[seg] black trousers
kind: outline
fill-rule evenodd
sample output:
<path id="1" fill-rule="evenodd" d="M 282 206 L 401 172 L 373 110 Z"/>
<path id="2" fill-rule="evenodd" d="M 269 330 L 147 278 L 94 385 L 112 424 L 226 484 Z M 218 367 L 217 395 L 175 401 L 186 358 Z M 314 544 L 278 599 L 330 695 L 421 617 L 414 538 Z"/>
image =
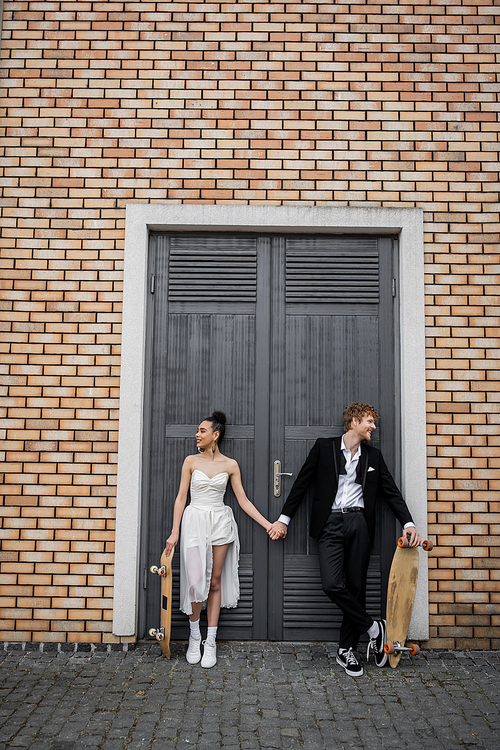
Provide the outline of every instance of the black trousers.
<path id="1" fill-rule="evenodd" d="M 366 584 L 371 545 L 364 512 L 356 512 L 343 514 L 332 512 L 318 539 L 320 569 L 323 591 L 340 609 L 344 615 L 340 632 L 339 647 L 347 649 L 357 647 L 359 636 L 370 628 L 374 620 L 366 611 Z"/>

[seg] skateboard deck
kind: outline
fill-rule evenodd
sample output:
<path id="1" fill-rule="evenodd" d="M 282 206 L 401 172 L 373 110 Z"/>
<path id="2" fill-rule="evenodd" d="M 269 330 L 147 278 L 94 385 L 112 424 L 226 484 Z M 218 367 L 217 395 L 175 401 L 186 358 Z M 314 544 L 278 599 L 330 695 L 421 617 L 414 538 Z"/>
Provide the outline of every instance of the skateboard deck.
<path id="1" fill-rule="evenodd" d="M 159 567 L 155 565 L 151 566 L 150 571 L 155 574 L 161 576 L 161 599 L 160 604 L 161 608 L 160 619 L 160 628 L 150 628 L 149 634 L 157 639 L 165 656 L 170 659 L 171 608 L 172 590 L 172 559 L 174 550 L 172 550 L 168 558 L 164 550 L 161 558 Z"/>
<path id="2" fill-rule="evenodd" d="M 419 564 L 419 554 L 418 547 L 409 547 L 407 537 L 398 540 L 398 546 L 394 554 L 389 576 L 387 599 L 386 619 L 387 627 L 387 642 L 384 647 L 385 652 L 389 655 L 389 663 L 392 668 L 397 667 L 403 652 L 407 652 L 414 656 L 421 650 L 417 644 L 405 645 L 413 609 L 417 585 Z M 425 551 L 432 549 L 432 543 L 426 541 L 421 545 Z"/>

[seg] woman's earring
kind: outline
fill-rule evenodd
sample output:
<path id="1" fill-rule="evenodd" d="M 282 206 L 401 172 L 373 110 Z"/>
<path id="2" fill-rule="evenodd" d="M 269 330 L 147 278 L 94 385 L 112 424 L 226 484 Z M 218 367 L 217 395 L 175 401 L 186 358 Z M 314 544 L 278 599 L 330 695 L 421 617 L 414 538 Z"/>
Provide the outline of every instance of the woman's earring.
<path id="1" fill-rule="evenodd" d="M 212 453 L 215 453 L 217 445 L 216 441 L 214 440 L 212 444 Z"/>

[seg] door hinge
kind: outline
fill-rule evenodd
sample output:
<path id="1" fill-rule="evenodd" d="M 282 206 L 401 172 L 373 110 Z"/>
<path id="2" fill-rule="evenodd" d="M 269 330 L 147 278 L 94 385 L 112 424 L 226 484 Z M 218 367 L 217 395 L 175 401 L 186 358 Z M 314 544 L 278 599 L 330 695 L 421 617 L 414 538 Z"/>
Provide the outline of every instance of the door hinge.
<path id="1" fill-rule="evenodd" d="M 151 275 L 150 292 L 152 294 L 156 293 L 155 292 L 155 275 Z"/>
<path id="2" fill-rule="evenodd" d="M 396 284 L 396 280 L 394 277 L 392 280 L 392 296 L 395 297 L 396 297 L 397 289 Z"/>

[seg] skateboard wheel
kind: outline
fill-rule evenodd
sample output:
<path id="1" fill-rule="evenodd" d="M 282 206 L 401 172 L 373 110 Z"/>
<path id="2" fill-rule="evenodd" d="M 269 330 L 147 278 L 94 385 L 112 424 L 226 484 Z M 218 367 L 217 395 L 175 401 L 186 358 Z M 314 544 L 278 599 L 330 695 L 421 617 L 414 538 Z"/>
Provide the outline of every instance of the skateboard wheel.
<path id="1" fill-rule="evenodd" d="M 163 641 L 164 639 L 164 633 L 160 632 L 156 633 L 156 639 L 159 641 Z"/>
<path id="2" fill-rule="evenodd" d="M 156 634 L 157 632 L 155 628 L 151 628 L 149 631 L 149 635 L 153 637 L 156 637 Z"/>
<path id="3" fill-rule="evenodd" d="M 398 539 L 398 547 L 403 548 L 405 548 L 409 546 L 409 542 L 407 537 L 405 536 Z"/>
<path id="4" fill-rule="evenodd" d="M 425 540 L 422 544 L 422 548 L 426 551 L 428 551 L 432 550 L 434 545 L 433 544 L 431 541 Z"/>
<path id="5" fill-rule="evenodd" d="M 150 572 L 155 573 L 159 572 L 158 571 L 158 567 L 156 565 L 152 565 L 150 568 Z"/>
<path id="6" fill-rule="evenodd" d="M 392 643 L 388 643 L 384 644 L 384 652 L 387 654 L 393 654 L 395 653 L 394 644 Z"/>
<path id="7" fill-rule="evenodd" d="M 410 644 L 409 649 L 409 651 L 412 656 L 414 655 L 418 655 L 420 652 L 420 647 L 416 644 Z"/>

